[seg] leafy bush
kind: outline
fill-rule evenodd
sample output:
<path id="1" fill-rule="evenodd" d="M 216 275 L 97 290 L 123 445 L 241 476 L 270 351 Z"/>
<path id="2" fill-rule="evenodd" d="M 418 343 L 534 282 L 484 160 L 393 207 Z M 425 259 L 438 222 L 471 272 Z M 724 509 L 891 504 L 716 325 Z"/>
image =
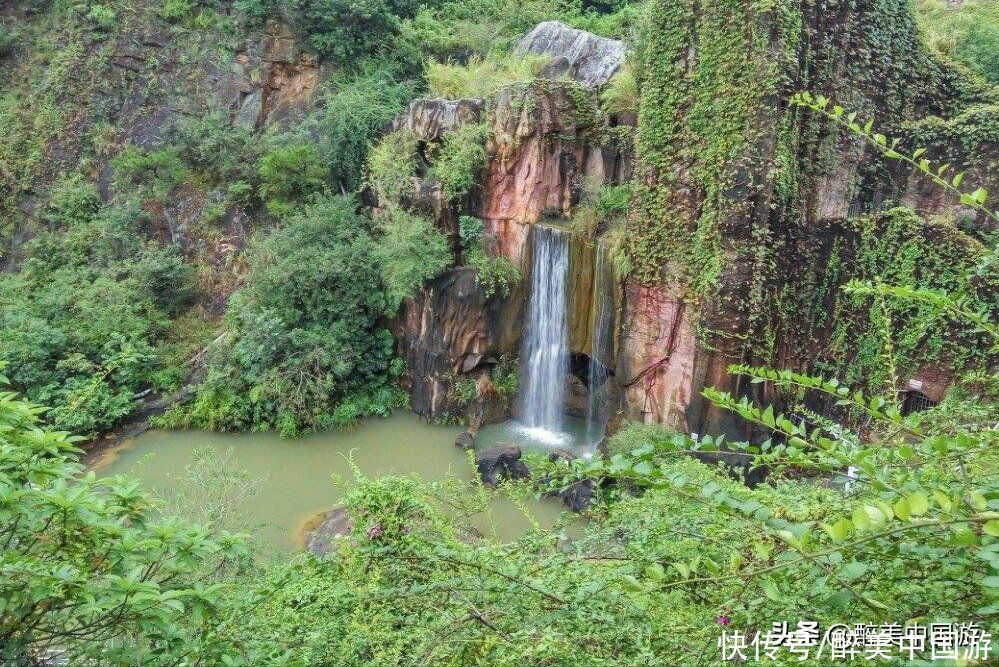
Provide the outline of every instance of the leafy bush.
<path id="1" fill-rule="evenodd" d="M 323 192 L 326 181 L 327 172 L 315 147 L 311 144 L 294 143 L 286 145 L 279 145 L 262 156 L 258 166 L 258 174 L 260 181 L 259 194 L 269 212 L 278 217 L 288 216 L 307 196 Z"/>
<path id="2" fill-rule="evenodd" d="M 484 123 L 461 125 L 445 134 L 429 176 L 440 181 L 443 194 L 450 200 L 462 199 L 475 184 L 477 176 L 487 160 L 485 144 L 490 132 L 488 126 Z"/>
<path id="3" fill-rule="evenodd" d="M 484 295 L 489 298 L 496 294 L 500 294 L 504 298 L 509 297 L 512 288 L 522 280 L 522 274 L 519 268 L 503 256 L 487 254 L 481 247 L 475 247 L 468 253 L 468 263 L 477 269 L 477 280 L 482 287 Z"/>
<path id="4" fill-rule="evenodd" d="M 380 324 L 389 309 L 369 220 L 357 213 L 355 200 L 337 196 L 306 205 L 282 227 L 254 243 L 248 259 L 250 269 L 245 287 L 233 296 L 226 318 L 229 334 L 210 350 L 205 378 L 193 401 L 168 417 L 167 425 L 191 425 L 220 430 L 278 429 L 285 436 L 311 429 L 333 427 L 367 414 L 383 412 L 399 403 L 399 393 L 390 386 L 401 369 L 390 363 L 393 345 L 391 334 Z"/>
<path id="5" fill-rule="evenodd" d="M 320 56 L 328 58 L 341 65 L 351 66 L 364 57 L 371 57 L 387 51 L 399 29 L 400 19 L 413 16 L 420 5 L 414 0 L 299 0 L 296 9 L 301 27 L 311 38 L 313 45 Z"/>
<path id="6" fill-rule="evenodd" d="M 460 216 L 459 221 L 459 235 L 466 253 L 467 264 L 476 268 L 478 282 L 483 289 L 485 297 L 489 298 L 496 294 L 500 294 L 505 298 L 509 297 L 512 287 L 521 281 L 523 277 L 521 271 L 505 257 L 495 252 L 495 238 L 484 234 L 484 226 L 481 219 L 469 216 Z"/>
<path id="7" fill-rule="evenodd" d="M 417 142 L 411 134 L 403 129 L 386 134 L 371 150 L 368 161 L 368 184 L 381 198 L 390 203 L 398 203 L 404 194 L 412 191 L 417 164 Z"/>
<path id="8" fill-rule="evenodd" d="M 475 98 L 489 98 L 500 89 L 508 85 L 530 81 L 538 75 L 548 61 L 546 57 L 533 54 L 505 54 L 500 55 L 472 56 L 466 65 L 440 62 L 433 60 L 427 62 L 425 74 L 430 92 L 434 95 L 448 99 Z"/>
<path id="9" fill-rule="evenodd" d="M 942 0 L 921 0 L 915 4 L 918 22 L 929 45 L 936 50 L 960 61 L 981 74 L 993 84 L 999 84 L 999 4 L 989 0 L 970 0 L 956 5 Z"/>
<path id="10" fill-rule="evenodd" d="M 258 146 L 263 142 L 248 129 L 232 122 L 223 110 L 215 110 L 204 115 L 182 119 L 178 124 L 175 132 L 180 157 L 188 164 L 197 169 L 213 182 L 227 184 L 237 181 L 252 182 L 257 175 L 254 165 L 260 158 Z"/>
<path id="11" fill-rule="evenodd" d="M 638 111 L 639 98 L 637 82 L 630 61 L 627 62 L 616 72 L 600 95 L 602 106 L 607 113 L 618 115 L 637 115 Z"/>
<path id="12" fill-rule="evenodd" d="M 161 17 L 169 21 L 182 21 L 190 18 L 194 8 L 194 0 L 163 0 L 159 13 Z"/>
<path id="13" fill-rule="evenodd" d="M 97 29 L 105 31 L 109 31 L 113 29 L 117 26 L 117 16 L 113 9 L 104 5 L 98 4 L 93 4 L 90 8 L 87 14 L 87 19 L 92 22 Z"/>
<path id="14" fill-rule="evenodd" d="M 180 157 L 179 148 L 170 146 L 145 153 L 136 146 L 129 146 L 111 161 L 116 186 L 123 191 L 131 186 L 139 186 L 145 194 L 160 200 L 165 199 L 175 187 L 179 185 L 187 175 L 187 169 Z"/>
<path id="15" fill-rule="evenodd" d="M 381 232 L 376 251 L 383 268 L 383 278 L 389 303 L 387 308 L 393 313 L 406 297 L 411 296 L 426 280 L 436 277 L 452 264 L 452 255 L 448 238 L 428 219 L 405 211 L 397 207 L 392 207 L 378 214 L 376 221 Z"/>
<path id="16" fill-rule="evenodd" d="M 331 90 L 325 94 L 323 113 L 319 122 L 320 150 L 326 163 L 330 166 L 331 182 L 335 188 L 355 192 L 361 187 L 364 166 L 368 158 L 369 147 L 383 130 L 413 96 L 413 85 L 408 81 L 400 79 L 392 66 L 370 61 L 360 67 L 355 75 L 342 75 L 331 82 Z"/>
<path id="17" fill-rule="evenodd" d="M 71 665 L 104 662 L 112 655 L 119 664 L 165 665 L 184 660 L 214 624 L 210 621 L 215 594 L 205 576 L 231 566 L 241 557 L 242 538 L 223 533 L 210 539 L 210 529 L 156 516 L 152 500 L 125 478 L 101 479 L 86 474 L 71 436 L 40 423 L 38 415 L 45 410 L 8 392 L 0 392 L 0 481 L 6 516 L 0 524 L 0 560 L 4 574 L 0 579 L 0 663 L 7 665 L 32 664 L 29 656 L 57 650 Z M 0 388 L 7 381 L 0 375 Z"/>
<path id="18" fill-rule="evenodd" d="M 11 363 L 11 378 L 16 388 L 51 405 L 54 423 L 84 435 L 116 425 L 134 406 L 133 395 L 160 369 L 155 347 L 168 328 L 169 317 L 187 306 L 195 289 L 193 272 L 174 251 L 144 241 L 135 231 L 143 223 L 143 214 L 133 205 L 97 209 L 99 199 L 91 186 L 69 185 L 57 189 L 43 215 L 51 229 L 41 232 L 26 246 L 27 258 L 19 274 L 0 276 L 0 360 Z"/>

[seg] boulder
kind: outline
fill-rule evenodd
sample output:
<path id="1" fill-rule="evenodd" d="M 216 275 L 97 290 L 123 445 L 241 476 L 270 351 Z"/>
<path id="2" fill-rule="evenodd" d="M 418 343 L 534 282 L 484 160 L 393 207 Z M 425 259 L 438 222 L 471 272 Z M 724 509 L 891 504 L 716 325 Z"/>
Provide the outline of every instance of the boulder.
<path id="1" fill-rule="evenodd" d="M 492 445 L 476 455 L 476 463 L 479 474 L 484 484 L 492 487 L 507 479 L 518 480 L 530 478 L 530 472 L 525 463 L 521 460 L 522 452 L 518 446 L 511 443 Z"/>
<path id="2" fill-rule="evenodd" d="M 481 121 L 485 106 L 483 100 L 470 98 L 455 100 L 449 100 L 438 98 L 422 98 L 411 101 L 403 113 L 393 121 L 392 130 L 405 129 L 419 141 L 439 141 L 445 133 L 462 125 Z"/>
<path id="3" fill-rule="evenodd" d="M 317 556 L 323 556 L 331 550 L 332 540 L 349 535 L 353 527 L 353 521 L 344 507 L 336 507 L 326 512 L 314 528 L 305 532 L 304 544 L 307 551 Z"/>
<path id="4" fill-rule="evenodd" d="M 458 435 L 455 441 L 455 446 L 465 451 L 474 449 L 474 438 L 470 432 L 466 430 Z"/>
<path id="5" fill-rule="evenodd" d="M 581 512 L 591 503 L 596 491 L 596 483 L 591 479 L 587 478 L 571 484 L 563 488 L 547 492 L 545 496 L 558 498 L 570 510 L 574 512 Z M 549 454 L 549 459 L 553 464 L 563 460 L 569 463 L 577 458 L 574 453 L 561 449 L 556 449 Z M 550 478 L 542 481 L 546 483 L 550 482 Z"/>
<path id="6" fill-rule="evenodd" d="M 550 78 L 570 77 L 589 87 L 599 86 L 607 82 L 623 64 L 625 59 L 625 47 L 622 41 L 602 37 L 589 32 L 573 28 L 559 21 L 545 21 L 536 26 L 518 44 L 518 51 L 550 56 L 551 60 L 541 75 Z"/>

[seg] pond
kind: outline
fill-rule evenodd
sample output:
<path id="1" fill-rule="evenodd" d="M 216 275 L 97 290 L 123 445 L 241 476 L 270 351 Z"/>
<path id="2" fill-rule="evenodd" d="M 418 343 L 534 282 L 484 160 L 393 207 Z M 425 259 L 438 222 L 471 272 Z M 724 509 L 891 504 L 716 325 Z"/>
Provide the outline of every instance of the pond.
<path id="1" fill-rule="evenodd" d="M 304 526 L 321 513 L 338 504 L 344 490 L 330 477 L 335 474 L 347 480 L 353 479 L 352 462 L 365 476 L 416 474 L 426 480 L 441 480 L 451 475 L 460 480 L 472 482 L 476 474 L 466 455 L 452 444 L 462 428 L 429 425 L 412 413 L 400 411 L 385 419 L 368 419 L 353 428 L 312 434 L 296 439 L 282 439 L 273 434 L 223 434 L 204 431 L 150 431 L 102 453 L 94 466 L 100 475 L 128 474 L 142 481 L 145 487 L 167 500 L 187 491 L 184 480 L 199 448 L 210 448 L 228 468 L 244 471 L 260 482 L 253 485 L 255 493 L 240 500 L 241 515 L 254 527 L 255 538 L 264 551 L 301 549 Z M 530 527 L 530 521 L 512 500 L 495 498 L 488 516 L 476 516 L 471 523 L 485 535 L 501 540 L 513 540 Z M 476 440 L 479 447 L 500 441 L 515 441 L 529 449 L 532 443 L 519 437 L 515 422 L 484 428 Z M 546 527 L 553 524 L 564 507 L 554 500 L 531 500 L 526 504 L 534 519 Z"/>

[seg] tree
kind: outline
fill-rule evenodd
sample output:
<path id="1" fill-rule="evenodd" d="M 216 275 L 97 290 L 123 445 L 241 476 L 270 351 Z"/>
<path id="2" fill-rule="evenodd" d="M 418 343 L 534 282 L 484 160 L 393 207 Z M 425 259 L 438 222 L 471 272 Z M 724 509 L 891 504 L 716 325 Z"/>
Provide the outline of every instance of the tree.
<path id="1" fill-rule="evenodd" d="M 211 584 L 211 577 L 235 563 L 241 553 L 242 538 L 227 534 L 211 540 L 209 529 L 156 515 L 155 505 L 134 482 L 123 478 L 101 479 L 85 471 L 77 457 L 76 438 L 44 425 L 39 417 L 46 410 L 8 391 L 0 392 L 0 638 L 0 664 L 16 664 L 48 651 L 62 652 L 83 664 L 92 656 L 122 664 L 168 665 L 199 648 L 200 637 L 208 627 L 216 599 Z M 0 375 L 0 387 L 8 382 Z"/>

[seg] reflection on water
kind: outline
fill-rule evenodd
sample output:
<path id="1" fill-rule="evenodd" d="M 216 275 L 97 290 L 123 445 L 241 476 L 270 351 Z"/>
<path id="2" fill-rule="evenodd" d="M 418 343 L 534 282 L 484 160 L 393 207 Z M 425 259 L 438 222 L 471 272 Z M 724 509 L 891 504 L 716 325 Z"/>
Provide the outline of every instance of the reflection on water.
<path id="1" fill-rule="evenodd" d="M 449 475 L 471 482 L 476 476 L 465 454 L 453 445 L 460 428 L 428 425 L 411 413 L 399 412 L 386 419 L 370 419 L 352 429 L 319 433 L 292 440 L 282 439 L 273 434 L 222 434 L 203 431 L 150 431 L 104 454 L 95 466 L 102 475 L 129 474 L 143 481 L 145 487 L 166 496 L 176 492 L 196 449 L 207 445 L 223 457 L 231 447 L 231 464 L 262 480 L 257 494 L 246 500 L 244 509 L 253 522 L 263 524 L 254 534 L 263 546 L 287 550 L 299 546 L 301 526 L 320 513 L 337 504 L 344 491 L 330 477 L 334 473 L 348 480 L 354 478 L 349 459 L 367 476 L 414 473 L 427 480 L 441 480 Z M 504 540 L 514 539 L 532 524 L 511 500 L 499 498 L 492 502 L 490 516 L 478 516 L 472 523 L 483 533 Z M 553 500 L 528 502 L 533 518 L 546 527 L 553 524 L 563 507 Z M 495 441 L 516 441 L 496 426 Z M 483 432 L 481 441 L 489 439 Z"/>

